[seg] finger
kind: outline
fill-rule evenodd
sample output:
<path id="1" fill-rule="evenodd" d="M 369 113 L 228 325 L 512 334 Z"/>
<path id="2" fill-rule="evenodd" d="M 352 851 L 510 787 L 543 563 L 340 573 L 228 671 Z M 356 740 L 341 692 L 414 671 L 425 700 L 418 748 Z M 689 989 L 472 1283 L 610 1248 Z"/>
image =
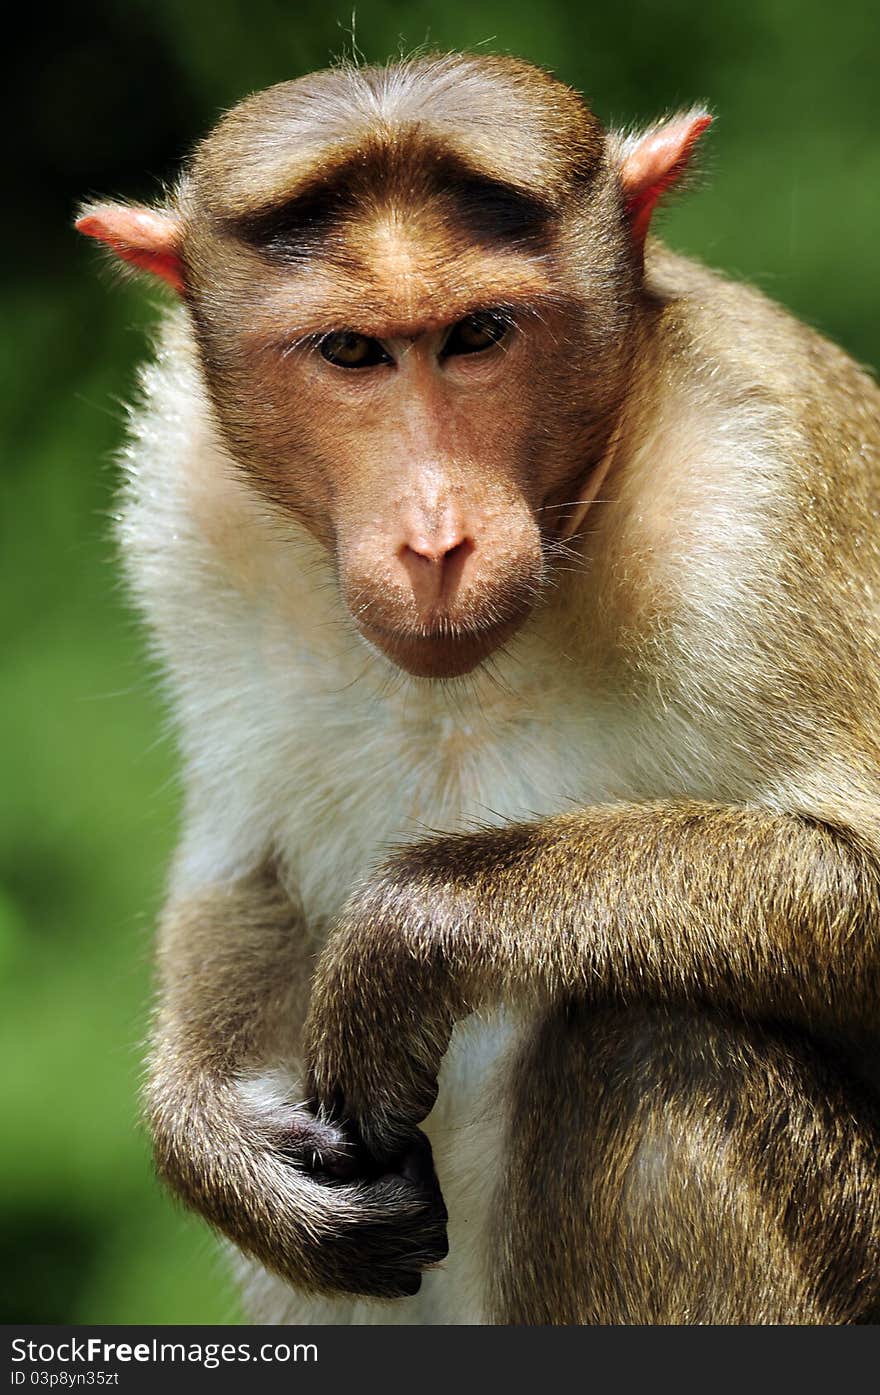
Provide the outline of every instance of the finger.
<path id="1" fill-rule="evenodd" d="M 397 1177 L 386 1177 L 379 1180 L 371 1190 L 366 1204 L 375 1219 L 365 1221 L 361 1233 L 378 1235 L 391 1229 L 391 1235 L 383 1239 L 389 1258 L 422 1268 L 446 1258 L 448 1253 L 447 1221 L 448 1215 L 438 1185 L 427 1188 L 422 1184 L 415 1185 Z M 394 1219 L 395 1211 L 399 1219 Z"/>
<path id="2" fill-rule="evenodd" d="M 431 1144 L 427 1136 L 420 1130 L 414 1130 L 411 1140 L 400 1157 L 398 1170 L 404 1178 L 418 1185 L 431 1186 L 436 1180 Z"/>
<path id="3" fill-rule="evenodd" d="M 354 1188 L 346 1189 L 348 1204 L 360 1214 L 357 1223 L 324 1242 L 322 1253 L 333 1288 L 362 1295 L 390 1299 L 414 1295 L 420 1288 L 422 1272 L 445 1259 L 448 1251 L 444 1208 L 439 1210 L 423 1186 L 411 1183 L 399 1175 L 387 1175 L 371 1183 L 361 1182 Z"/>
<path id="4" fill-rule="evenodd" d="M 273 1142 L 279 1152 L 312 1172 L 325 1174 L 336 1180 L 351 1180 L 363 1171 L 364 1163 L 363 1153 L 355 1141 L 339 1126 L 309 1113 L 302 1109 L 296 1109 L 286 1124 L 276 1125 Z"/>
<path id="5" fill-rule="evenodd" d="M 400 1162 L 400 1175 L 417 1187 L 428 1196 L 430 1205 L 444 1221 L 448 1219 L 448 1214 L 433 1161 L 433 1155 L 429 1140 L 420 1130 L 416 1130 L 411 1146 L 402 1156 Z"/>

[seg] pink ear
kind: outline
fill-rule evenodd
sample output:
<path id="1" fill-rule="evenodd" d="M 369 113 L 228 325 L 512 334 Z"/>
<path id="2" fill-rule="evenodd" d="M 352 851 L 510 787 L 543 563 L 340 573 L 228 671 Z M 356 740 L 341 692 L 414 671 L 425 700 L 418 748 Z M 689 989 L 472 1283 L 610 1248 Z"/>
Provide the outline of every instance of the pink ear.
<path id="1" fill-rule="evenodd" d="M 635 240 L 641 245 L 646 237 L 652 214 L 659 199 L 676 183 L 687 167 L 697 141 L 711 123 L 712 117 L 703 110 L 674 117 L 625 144 L 620 176 L 626 208 Z"/>
<path id="2" fill-rule="evenodd" d="M 179 218 L 175 214 L 120 204 L 103 204 L 88 207 L 75 222 L 77 230 L 104 243 L 122 259 L 163 279 L 179 293 L 184 291 L 183 268 L 179 252 L 181 229 Z"/>

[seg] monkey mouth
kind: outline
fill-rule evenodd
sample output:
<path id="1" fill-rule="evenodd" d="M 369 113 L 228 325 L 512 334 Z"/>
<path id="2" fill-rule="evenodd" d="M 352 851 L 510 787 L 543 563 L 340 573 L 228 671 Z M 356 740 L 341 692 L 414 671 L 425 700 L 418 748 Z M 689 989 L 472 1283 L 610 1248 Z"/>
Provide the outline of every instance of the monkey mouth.
<path id="1" fill-rule="evenodd" d="M 527 607 L 517 613 L 481 626 L 464 626 L 438 620 L 418 631 L 402 628 L 389 628 L 359 620 L 358 626 L 365 639 L 404 671 L 415 677 L 439 680 L 463 676 L 472 671 L 512 636 L 526 617 Z"/>

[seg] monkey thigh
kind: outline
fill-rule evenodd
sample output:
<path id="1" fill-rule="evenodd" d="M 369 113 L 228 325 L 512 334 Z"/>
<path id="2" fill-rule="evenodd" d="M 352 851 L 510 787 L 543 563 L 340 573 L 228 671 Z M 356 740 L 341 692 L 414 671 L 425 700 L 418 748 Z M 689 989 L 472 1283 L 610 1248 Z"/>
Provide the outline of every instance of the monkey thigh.
<path id="1" fill-rule="evenodd" d="M 509 1167 L 496 1203 L 497 1265 L 493 1282 L 496 1320 L 517 1323 L 837 1323 L 869 1320 L 880 1287 L 880 1130 L 875 1106 L 817 1047 L 794 1033 L 690 1009 L 647 1007 L 590 1009 L 567 1005 L 542 1022 L 515 1070 L 508 1145 Z"/>

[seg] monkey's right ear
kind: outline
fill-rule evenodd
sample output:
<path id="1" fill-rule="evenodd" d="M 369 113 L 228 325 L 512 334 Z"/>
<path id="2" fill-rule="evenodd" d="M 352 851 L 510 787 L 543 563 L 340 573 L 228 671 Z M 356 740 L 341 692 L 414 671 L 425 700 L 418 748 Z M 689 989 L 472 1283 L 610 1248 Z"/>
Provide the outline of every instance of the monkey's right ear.
<path id="1" fill-rule="evenodd" d="M 620 179 L 627 214 L 635 241 L 640 245 L 644 243 L 654 209 L 662 196 L 677 183 L 687 169 L 699 138 L 712 122 L 712 116 L 703 109 L 694 109 L 661 121 L 644 132 L 623 138 L 620 149 Z"/>
<path id="2" fill-rule="evenodd" d="M 180 294 L 184 289 L 183 267 L 180 252 L 182 229 L 180 219 L 175 213 L 122 204 L 91 204 L 82 210 L 75 224 L 78 231 L 105 244 L 120 258 L 159 277 Z"/>

